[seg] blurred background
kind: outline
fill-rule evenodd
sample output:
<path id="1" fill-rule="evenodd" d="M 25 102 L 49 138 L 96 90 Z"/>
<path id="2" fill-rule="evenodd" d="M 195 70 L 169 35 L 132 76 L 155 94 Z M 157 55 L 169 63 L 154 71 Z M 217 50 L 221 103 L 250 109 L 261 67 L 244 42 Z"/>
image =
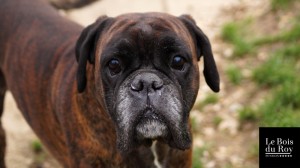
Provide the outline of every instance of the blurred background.
<path id="1" fill-rule="evenodd" d="M 294 0 L 175 0 L 101 0 L 79 9 L 60 11 L 62 15 L 84 26 L 91 24 L 100 15 L 114 16 L 129 12 L 146 12 L 150 11 L 165 12 L 178 16 L 182 14 L 190 14 L 196 21 L 198 25 L 210 39 L 217 64 L 221 77 L 221 92 L 216 94 L 209 89 L 201 75 L 199 95 L 191 113 L 191 117 L 194 135 L 193 158 L 193 168 L 258 168 L 258 126 L 300 126 L 300 0 Z M 3 124 L 6 131 L 8 144 L 6 161 L 8 168 L 56 168 L 60 167 L 42 145 L 23 119 L 14 102 L 9 92 L 6 97 Z M 202 71 L 202 62 L 200 61 L 200 71 Z"/>

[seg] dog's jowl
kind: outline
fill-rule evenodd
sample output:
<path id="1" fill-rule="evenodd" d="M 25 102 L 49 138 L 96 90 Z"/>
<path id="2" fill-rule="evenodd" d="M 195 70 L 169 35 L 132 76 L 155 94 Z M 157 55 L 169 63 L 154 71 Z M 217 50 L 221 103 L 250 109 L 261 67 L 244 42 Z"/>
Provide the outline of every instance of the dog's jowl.
<path id="1" fill-rule="evenodd" d="M 21 112 L 31 127 L 54 157 L 65 167 L 75 168 L 80 167 L 169 167 L 191 167 L 191 153 L 192 139 L 189 116 L 190 111 L 195 101 L 199 86 L 199 78 L 198 61 L 204 61 L 204 75 L 207 83 L 213 91 L 219 92 L 219 76 L 208 39 L 190 16 L 184 15 L 177 17 L 162 13 L 136 13 L 126 14 L 115 17 L 101 16 L 97 21 L 86 28 L 80 26 L 62 17 L 49 5 L 45 2 L 37 0 L 1 0 L 0 11 L 0 86 L 1 114 L 3 110 L 3 101 L 6 89 L 11 91 Z M 5 138 L 3 129 L 0 129 L 0 167 L 4 167 Z"/>

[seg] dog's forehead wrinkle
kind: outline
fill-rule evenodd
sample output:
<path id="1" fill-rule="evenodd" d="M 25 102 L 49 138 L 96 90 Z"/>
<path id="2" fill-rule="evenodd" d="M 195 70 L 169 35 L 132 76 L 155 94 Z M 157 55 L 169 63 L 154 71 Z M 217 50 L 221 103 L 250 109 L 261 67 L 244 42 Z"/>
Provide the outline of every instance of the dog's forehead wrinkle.
<path id="1" fill-rule="evenodd" d="M 140 58 L 146 66 L 154 64 L 150 60 L 153 55 L 156 48 L 163 48 L 164 52 L 169 51 L 176 52 L 180 50 L 188 49 L 187 45 L 184 39 L 181 34 L 178 34 L 171 29 L 169 23 L 162 26 L 160 22 L 171 22 L 164 19 L 166 18 L 159 18 L 152 17 L 141 20 L 142 16 L 138 19 L 130 19 L 126 18 L 123 20 L 128 20 L 131 22 L 125 26 L 121 24 L 122 29 L 120 29 L 116 35 L 110 40 L 114 48 L 112 49 L 117 50 L 115 54 L 124 55 L 129 55 L 137 57 L 141 57 Z M 135 50 L 137 53 L 135 54 L 131 53 Z M 159 29 L 157 25 L 160 25 Z"/>
<path id="2" fill-rule="evenodd" d="M 151 34 L 153 31 L 152 27 L 148 24 L 144 22 L 138 22 L 135 27 L 136 30 L 141 32 L 142 34 L 151 35 Z"/>
<path id="3" fill-rule="evenodd" d="M 186 45 L 185 42 L 175 35 L 171 36 L 169 35 L 167 35 L 159 39 L 159 43 L 158 44 L 160 45 L 157 45 L 163 48 L 163 49 L 176 48 L 180 50 L 186 49 Z"/>
<path id="4" fill-rule="evenodd" d="M 131 44 L 126 42 L 127 43 L 122 42 L 124 43 L 119 43 L 116 47 L 115 49 L 114 56 L 123 56 L 127 55 L 125 56 L 129 55 L 132 49 L 131 50 L 132 46 L 133 45 L 129 45 Z"/>

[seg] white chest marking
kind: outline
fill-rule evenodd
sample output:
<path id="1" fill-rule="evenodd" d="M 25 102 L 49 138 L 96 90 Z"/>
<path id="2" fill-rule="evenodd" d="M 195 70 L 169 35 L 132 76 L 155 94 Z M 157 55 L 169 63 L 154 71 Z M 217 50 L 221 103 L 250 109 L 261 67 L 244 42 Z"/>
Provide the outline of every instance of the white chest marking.
<path id="1" fill-rule="evenodd" d="M 159 162 L 157 153 L 156 149 L 156 145 L 157 141 L 154 141 L 151 147 L 151 150 L 154 156 L 154 164 L 156 167 L 157 168 L 163 168 L 163 167 Z"/>

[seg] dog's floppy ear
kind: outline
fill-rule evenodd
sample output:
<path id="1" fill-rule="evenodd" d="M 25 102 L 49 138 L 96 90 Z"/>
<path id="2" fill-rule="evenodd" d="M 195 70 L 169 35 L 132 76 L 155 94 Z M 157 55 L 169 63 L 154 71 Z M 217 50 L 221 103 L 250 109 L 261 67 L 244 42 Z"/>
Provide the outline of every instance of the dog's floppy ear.
<path id="1" fill-rule="evenodd" d="M 204 72 L 205 79 L 210 88 L 215 92 L 219 92 L 220 88 L 219 89 L 220 78 L 219 80 L 219 75 L 214 58 L 212 52 L 211 46 L 208 38 L 196 24 L 192 17 L 188 15 L 182 15 L 178 18 L 182 21 L 189 31 L 193 38 L 197 48 L 197 56 L 199 62 L 201 56 L 205 57 L 204 58 L 204 69 L 203 74 Z"/>
<path id="2" fill-rule="evenodd" d="M 94 64 L 95 59 L 95 55 L 97 42 L 100 37 L 101 33 L 107 25 L 108 21 L 112 19 L 106 16 L 103 16 L 98 18 L 96 22 L 90 25 L 83 30 L 76 44 L 75 51 L 76 55 L 76 59 L 78 63 L 77 80 L 77 88 L 79 93 L 83 92 L 86 86 L 87 79 L 86 78 L 86 65 L 88 60 L 90 64 Z"/>

